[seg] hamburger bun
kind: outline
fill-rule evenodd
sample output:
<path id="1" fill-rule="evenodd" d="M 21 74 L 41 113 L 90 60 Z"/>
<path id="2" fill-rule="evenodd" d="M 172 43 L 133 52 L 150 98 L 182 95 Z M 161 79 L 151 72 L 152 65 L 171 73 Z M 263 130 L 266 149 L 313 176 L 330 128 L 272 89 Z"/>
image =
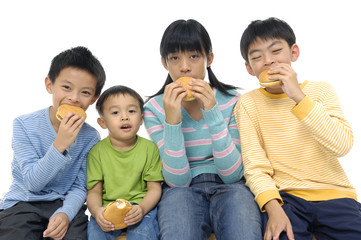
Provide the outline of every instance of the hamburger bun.
<path id="1" fill-rule="evenodd" d="M 66 104 L 61 104 L 63 105 L 59 106 L 56 114 L 56 118 L 61 122 L 64 117 L 64 116 L 70 112 L 74 112 L 77 115 L 79 115 L 85 118 L 87 117 L 86 113 L 85 112 L 82 108 Z"/>
<path id="2" fill-rule="evenodd" d="M 127 213 L 132 209 L 132 206 L 130 202 L 124 199 L 118 199 L 115 201 L 110 203 L 105 207 L 104 212 L 104 218 L 109 221 L 114 225 L 114 229 L 116 230 L 121 229 L 128 227 L 128 225 L 124 222 L 124 218 L 125 218 Z"/>
<path id="3" fill-rule="evenodd" d="M 280 85 L 282 82 L 279 80 L 270 80 L 269 77 L 270 76 L 275 74 L 268 74 L 269 69 L 268 69 L 264 71 L 259 75 L 259 82 L 261 86 L 266 87 L 272 87 Z"/>
<path id="4" fill-rule="evenodd" d="M 191 93 L 191 90 L 189 90 L 189 82 L 192 81 L 193 78 L 191 77 L 182 77 L 176 80 L 176 82 L 178 82 L 182 84 L 182 87 L 186 89 L 187 93 L 187 94 L 184 98 L 183 100 L 188 101 L 192 101 L 196 99 Z"/>

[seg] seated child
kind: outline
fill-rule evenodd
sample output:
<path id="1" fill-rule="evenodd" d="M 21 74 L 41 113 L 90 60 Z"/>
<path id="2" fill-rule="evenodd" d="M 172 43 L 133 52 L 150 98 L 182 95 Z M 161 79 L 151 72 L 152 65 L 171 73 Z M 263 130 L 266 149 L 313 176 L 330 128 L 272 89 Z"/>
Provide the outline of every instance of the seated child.
<path id="1" fill-rule="evenodd" d="M 145 239 L 158 239 L 159 230 L 157 219 L 157 210 L 156 206 L 161 196 L 161 182 L 163 178 L 161 171 L 162 167 L 157 146 L 151 141 L 136 135 L 143 121 L 143 100 L 137 92 L 125 86 L 114 86 L 105 91 L 100 97 L 96 105 L 99 114 L 98 123 L 104 129 L 108 129 L 110 135 L 101 141 L 92 148 L 88 156 L 87 173 L 88 181 L 87 185 L 88 191 L 87 204 L 92 216 L 88 228 L 88 240 L 115 239 L 124 229 L 114 230 L 114 226 L 104 218 L 104 208 L 107 204 L 120 198 L 125 199 L 134 204 L 132 209 L 124 220 L 129 226 L 126 231 L 128 240 L 134 239 L 138 240 Z"/>
<path id="2" fill-rule="evenodd" d="M 276 86 L 256 89 L 243 95 L 239 100 L 235 110 L 236 119 L 241 138 L 247 184 L 253 192 L 263 214 L 264 239 L 312 239 L 313 235 L 318 239 L 361 239 L 361 205 L 356 200 L 356 193 L 337 159 L 349 152 L 353 144 L 353 137 L 351 128 L 344 116 L 339 101 L 333 88 L 328 83 L 306 81 L 300 83 L 290 63 L 298 60 L 299 48 L 295 41 L 294 32 L 286 22 L 275 18 L 270 19 L 253 21 L 243 33 L 241 41 L 241 53 L 246 62 L 246 68 L 250 75 L 259 77 L 260 73 L 269 69 L 269 81 L 282 81 Z"/>
<path id="3" fill-rule="evenodd" d="M 86 231 L 88 219 L 85 213 L 86 208 L 84 204 L 86 197 L 86 157 L 89 151 L 100 139 L 98 132 L 92 127 L 86 123 L 84 117 L 69 112 L 60 122 L 56 116 L 58 107 L 63 104 L 67 104 L 79 107 L 85 110 L 96 101 L 105 82 L 105 73 L 102 66 L 89 50 L 83 47 L 77 47 L 59 53 L 52 61 L 48 75 L 45 80 L 46 89 L 52 96 L 52 106 L 19 117 L 14 120 L 12 145 L 14 152 L 14 158 L 12 164 L 12 171 L 13 181 L 8 192 L 0 203 L 0 240 L 19 239 L 41 239 L 45 238 L 60 239 L 81 239 L 86 240 Z"/>

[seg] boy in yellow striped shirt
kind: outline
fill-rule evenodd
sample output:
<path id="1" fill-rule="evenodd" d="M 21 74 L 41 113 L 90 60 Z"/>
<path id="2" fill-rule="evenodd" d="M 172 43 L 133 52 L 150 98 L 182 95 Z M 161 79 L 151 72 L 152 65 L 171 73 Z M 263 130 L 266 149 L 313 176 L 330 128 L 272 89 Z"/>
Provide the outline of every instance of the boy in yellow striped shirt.
<path id="1" fill-rule="evenodd" d="M 353 144 L 353 134 L 349 124 L 345 119 L 334 89 L 327 82 L 298 82 L 297 75 L 290 64 L 298 59 L 299 50 L 293 30 L 287 23 L 276 18 L 252 21 L 241 36 L 241 51 L 248 72 L 256 77 L 269 68 L 269 81 L 281 81 L 280 85 L 256 89 L 243 95 L 239 100 L 235 108 L 235 117 L 240 134 L 246 181 L 263 213 L 264 239 L 312 239 L 313 235 L 318 239 L 361 239 L 361 205 L 356 198 L 356 191 L 350 183 L 337 158 L 349 152 Z"/>

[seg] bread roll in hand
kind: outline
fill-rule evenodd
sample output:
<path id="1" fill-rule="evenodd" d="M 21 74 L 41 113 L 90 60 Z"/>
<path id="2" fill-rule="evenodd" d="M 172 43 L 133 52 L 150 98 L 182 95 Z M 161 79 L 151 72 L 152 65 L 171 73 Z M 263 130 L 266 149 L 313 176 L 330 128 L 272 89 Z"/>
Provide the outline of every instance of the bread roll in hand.
<path id="1" fill-rule="evenodd" d="M 105 207 L 104 212 L 104 218 L 109 221 L 114 225 L 114 229 L 116 230 L 121 229 L 128 227 L 128 225 L 124 222 L 124 218 L 125 218 L 127 213 L 132 209 L 132 206 L 130 202 L 124 199 L 118 199 L 115 201 L 110 203 Z"/>

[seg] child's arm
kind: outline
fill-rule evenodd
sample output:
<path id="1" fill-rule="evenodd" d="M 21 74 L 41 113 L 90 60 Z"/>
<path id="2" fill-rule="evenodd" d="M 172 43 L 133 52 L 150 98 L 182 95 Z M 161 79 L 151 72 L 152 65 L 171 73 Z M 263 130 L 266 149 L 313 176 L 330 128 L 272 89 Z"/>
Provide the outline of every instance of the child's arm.
<path id="1" fill-rule="evenodd" d="M 87 205 L 89 210 L 91 214 L 95 219 L 102 230 L 106 232 L 114 230 L 114 226 L 111 222 L 107 221 L 104 217 L 104 208 L 102 205 L 102 193 L 103 185 L 101 181 L 99 182 L 93 186 L 93 188 L 88 191 L 87 201 Z"/>
<path id="2" fill-rule="evenodd" d="M 279 203 L 277 199 L 273 199 L 266 203 L 264 207 L 268 215 L 268 220 L 264 236 L 264 240 L 278 239 L 280 235 L 282 232 L 286 232 L 287 236 L 289 240 L 293 240 L 294 238 L 292 227 L 289 219 L 282 208 Z"/>
<path id="3" fill-rule="evenodd" d="M 30 191 L 35 192 L 41 192 L 47 184 L 57 177 L 59 172 L 74 161 L 78 161 L 80 159 L 72 159 L 68 154 L 64 154 L 57 149 L 49 140 L 49 138 L 44 137 L 41 141 L 32 137 L 33 133 L 29 132 L 29 126 L 20 118 L 14 119 L 13 128 L 13 139 L 12 144 L 14 152 L 14 158 L 19 166 L 25 187 Z M 47 147 L 45 154 L 40 156 L 44 147 Z"/>
<path id="4" fill-rule="evenodd" d="M 85 121 L 85 119 L 78 115 L 75 115 L 75 113 L 67 113 L 69 114 L 65 115 L 59 126 L 58 132 L 53 145 L 60 153 L 64 153 L 66 149 L 67 149 L 72 145 Z"/>
<path id="5" fill-rule="evenodd" d="M 157 146 L 159 150 L 160 157 L 162 161 L 163 167 L 162 171 L 164 178 L 169 186 L 176 187 L 188 187 L 192 178 L 188 160 L 185 149 L 184 138 L 181 126 L 181 124 L 175 125 L 170 125 L 165 122 L 165 113 L 162 107 L 162 103 L 153 98 L 145 105 L 144 112 L 144 123 L 148 133 L 153 141 Z"/>
<path id="6" fill-rule="evenodd" d="M 282 89 L 289 97 L 295 101 L 296 105 L 292 111 L 295 115 L 306 127 L 314 136 L 317 141 L 331 154 L 337 157 L 341 157 L 347 154 L 351 149 L 353 145 L 353 134 L 350 125 L 345 119 L 337 96 L 333 88 L 328 83 L 320 83 L 320 85 L 315 85 L 316 88 L 312 97 L 306 97 L 299 84 L 297 79 L 297 75 L 289 64 L 278 64 L 277 66 L 271 69 L 270 73 L 280 74 L 269 78 L 275 80 L 282 80 Z"/>
<path id="7" fill-rule="evenodd" d="M 160 199 L 161 195 L 161 186 L 160 182 L 156 182 L 148 181 L 147 184 L 147 188 L 148 190 L 142 201 L 139 205 L 134 205 L 131 211 L 129 211 L 125 219 L 125 223 L 129 225 L 133 225 L 141 221 L 144 216 L 151 210 L 156 206 Z"/>
<path id="8" fill-rule="evenodd" d="M 240 95 L 238 94 L 222 106 L 216 105 L 208 111 L 203 111 L 204 118 L 208 127 L 209 132 L 211 136 L 214 160 L 218 173 L 218 174 L 224 183 L 233 183 L 240 180 L 243 175 L 243 167 L 239 137 L 239 133 L 236 124 L 235 117 L 233 113 L 233 107 Z M 226 105 L 231 108 L 228 122 L 223 116 L 220 110 L 225 108 Z"/>

